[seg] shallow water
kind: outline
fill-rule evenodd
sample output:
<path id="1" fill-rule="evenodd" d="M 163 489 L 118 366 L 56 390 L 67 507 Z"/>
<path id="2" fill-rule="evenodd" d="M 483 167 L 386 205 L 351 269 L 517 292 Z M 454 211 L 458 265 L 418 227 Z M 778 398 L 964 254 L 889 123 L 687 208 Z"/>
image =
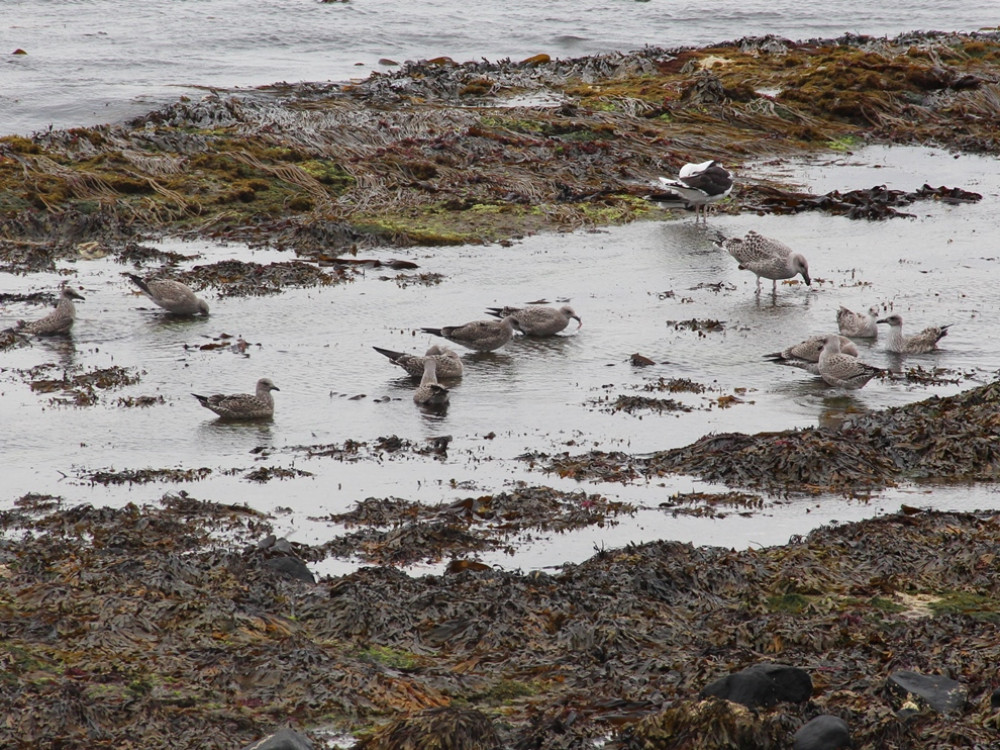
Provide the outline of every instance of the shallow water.
<path id="1" fill-rule="evenodd" d="M 68 128 L 115 121 L 142 114 L 183 94 L 197 95 L 207 87 L 259 86 L 281 81 L 342 81 L 392 69 L 380 60 L 400 62 L 448 55 L 457 61 L 523 59 L 543 52 L 559 59 L 657 46 L 704 45 L 751 35 L 774 34 L 792 39 L 839 36 L 848 32 L 890 37 L 911 30 L 971 31 L 1000 23 L 995 4 L 988 0 L 904 0 L 889 4 L 842 0 L 811 4 L 784 0 L 673 0 L 666 2 L 571 0 L 508 0 L 502 3 L 464 3 L 457 0 L 355 0 L 325 3 L 314 0 L 190 0 L 186 2 L 146 3 L 129 0 L 4 0 L 0 17 L 0 134 L 29 133 L 49 127 Z"/>
<path id="2" fill-rule="evenodd" d="M 71 262 L 60 268 L 85 290 L 71 344 L 45 340 L 3 353 L 0 363 L 0 445 L 6 467 L 0 507 L 31 491 L 60 495 L 70 504 L 147 503 L 179 489 L 203 499 L 247 504 L 277 515 L 278 532 L 302 542 L 321 543 L 340 530 L 315 518 L 346 511 L 363 498 L 393 496 L 433 503 L 502 491 L 519 482 L 594 493 L 639 504 L 642 509 L 616 526 L 562 535 L 536 535 L 514 555 L 482 554 L 482 560 L 524 569 L 586 559 L 596 547 L 660 538 L 737 547 L 777 544 L 828 521 L 857 519 L 907 504 L 959 509 L 998 507 L 996 486 L 893 489 L 865 502 L 835 497 L 779 501 L 749 518 L 734 514 L 723 520 L 675 517 L 657 507 L 675 492 L 715 489 L 685 476 L 628 486 L 566 481 L 529 469 L 519 454 L 622 450 L 634 454 L 685 445 L 710 432 L 780 430 L 840 419 L 846 410 L 878 409 L 962 390 L 993 378 L 1000 369 L 1000 349 L 993 335 L 1000 324 L 992 280 L 1000 264 L 995 215 L 1000 179 L 996 160 L 912 148 L 874 149 L 791 168 L 807 188 L 821 191 L 873 186 L 912 190 L 926 182 L 975 190 L 985 196 L 978 204 L 955 206 L 925 200 L 909 207 L 916 218 L 873 223 L 815 215 L 712 217 L 708 232 L 695 228 L 691 215 L 593 232 L 535 235 L 508 247 L 418 248 L 384 254 L 416 261 L 421 271 L 444 274 L 440 285 L 397 284 L 397 272 L 374 268 L 347 285 L 288 291 L 278 296 L 221 299 L 207 291 L 213 314 L 206 320 L 168 321 L 119 274 L 126 270 L 110 259 Z M 874 381 L 861 391 L 845 395 L 797 370 L 766 363 L 760 356 L 812 335 L 835 330 L 835 312 L 840 304 L 859 310 L 877 304 L 902 314 L 910 332 L 928 325 L 953 324 L 938 353 L 907 358 L 905 365 L 954 370 L 961 383 L 930 387 Z M 413 384 L 370 347 L 420 352 L 436 340 L 418 330 L 484 318 L 485 307 L 569 298 L 584 324 L 553 340 L 518 339 L 495 354 L 463 353 L 466 370 L 445 416 L 426 415 L 411 402 Z M 754 277 L 710 243 L 715 231 L 738 236 L 753 227 L 806 253 L 815 284 L 781 285 L 776 296 L 754 296 Z M 19 371 L 48 362 L 92 368 L 127 367 L 142 375 L 139 384 L 108 393 L 92 408 L 51 406 L 48 395 L 32 393 Z M 273 424 L 221 425 L 189 393 L 249 391 L 265 375 L 280 387 Z M 375 440 L 391 434 L 417 442 L 445 434 L 453 437 L 446 461 L 402 452 L 350 463 L 308 456 L 299 447 Z M 211 468 L 203 482 L 104 487 L 85 480 L 95 470 Z M 174 242 L 161 247 L 199 256 L 192 264 L 236 258 L 264 263 L 291 257 L 274 251 Z M 609 413 L 604 402 L 620 395 L 672 396 L 694 407 L 691 413 Z M 688 378 L 711 388 L 704 394 L 644 393 L 642 387 L 661 378 Z M 313 476 L 255 484 L 244 475 L 259 466 L 296 468 Z M 52 289 L 63 275 L 8 277 L 13 292 Z M 200 350 L 225 332 L 250 343 L 246 356 L 227 350 Z M 13 305 L 0 310 L 0 327 L 43 314 L 37 306 Z M 724 330 L 700 335 L 671 323 L 694 319 L 724 321 Z M 881 367 L 893 364 L 878 345 L 861 344 L 862 358 Z M 127 396 L 162 396 L 166 403 L 143 408 L 118 405 Z M 628 359 L 636 351 L 663 365 L 634 368 Z M 720 409 L 717 398 L 735 394 L 743 403 Z M 350 561 L 329 561 L 322 569 L 332 573 Z"/>

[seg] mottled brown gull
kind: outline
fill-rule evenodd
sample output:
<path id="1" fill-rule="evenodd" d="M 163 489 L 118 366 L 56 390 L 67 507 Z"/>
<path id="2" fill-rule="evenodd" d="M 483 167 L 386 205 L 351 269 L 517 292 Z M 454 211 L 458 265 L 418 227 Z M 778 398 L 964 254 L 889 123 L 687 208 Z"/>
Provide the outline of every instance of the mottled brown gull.
<path id="1" fill-rule="evenodd" d="M 464 370 L 462 362 L 457 353 L 452 349 L 435 344 L 428 348 L 423 356 L 395 351 L 373 346 L 376 351 L 389 359 L 393 364 L 402 368 L 412 377 L 421 378 L 424 373 L 424 363 L 427 358 L 432 358 L 436 360 L 436 366 L 437 376 L 443 379 L 450 379 L 462 377 Z"/>
<path id="2" fill-rule="evenodd" d="M 545 305 L 529 305 L 524 307 L 515 307 L 507 306 L 499 308 L 488 308 L 486 313 L 497 318 L 512 317 L 516 322 L 520 330 L 527 335 L 539 337 L 545 337 L 552 336 L 564 330 L 572 318 L 578 322 L 577 330 L 582 326 L 582 320 L 569 305 L 565 305 L 557 308 Z"/>
<path id="3" fill-rule="evenodd" d="M 902 332 L 903 318 L 898 314 L 893 314 L 881 319 L 876 322 L 888 324 L 890 328 L 886 344 L 886 351 L 903 354 L 915 354 L 926 353 L 937 349 L 937 342 L 945 336 L 950 325 L 928 327 L 916 334 L 909 336 L 904 336 Z"/>
<path id="4" fill-rule="evenodd" d="M 781 351 L 764 355 L 766 359 L 776 363 L 799 368 L 815 375 L 819 375 L 818 363 L 827 335 L 814 336 L 788 347 Z M 857 357 L 859 353 L 855 344 L 848 338 L 840 335 L 839 340 L 841 353 L 846 356 Z"/>
<path id="5" fill-rule="evenodd" d="M 34 321 L 19 321 L 14 329 L 18 333 L 46 336 L 69 333 L 74 323 L 76 312 L 73 300 L 84 300 L 84 297 L 68 286 L 63 286 L 60 298 L 54 310 L 46 316 Z"/>
<path id="6" fill-rule="evenodd" d="M 257 381 L 255 394 L 243 394 L 225 395 L 217 394 L 206 397 L 198 394 L 191 394 L 200 402 L 202 406 L 214 412 L 223 419 L 230 420 L 246 420 L 269 419 L 273 417 L 274 407 L 274 401 L 270 392 L 279 390 L 269 378 L 263 378 Z"/>
<path id="7" fill-rule="evenodd" d="M 196 296 L 194 292 L 184 283 L 174 280 L 165 280 L 145 279 L 130 273 L 125 273 L 138 287 L 141 291 L 160 307 L 172 314 L 182 316 L 209 315 L 209 306 L 204 300 Z"/>
<path id="8" fill-rule="evenodd" d="M 733 180 L 731 174 L 718 161 L 711 160 L 697 164 L 691 163 L 683 165 L 676 180 L 664 177 L 658 178 L 661 187 L 679 196 L 695 209 L 696 225 L 701 211 L 706 224 L 709 205 L 717 202 L 729 195 L 733 187 Z"/>
<path id="9" fill-rule="evenodd" d="M 879 312 L 879 308 L 875 306 L 870 307 L 867 313 L 857 313 L 841 305 L 837 313 L 837 321 L 840 335 L 856 338 L 877 338 L 878 330 L 876 324 Z"/>
<path id="10" fill-rule="evenodd" d="M 739 263 L 739 268 L 752 271 L 757 277 L 756 293 L 761 294 L 761 278 L 772 279 L 772 293 L 776 293 L 777 280 L 793 278 L 797 275 L 801 274 L 806 284 L 811 285 L 807 261 L 801 253 L 794 252 L 785 244 L 757 233 L 751 229 L 744 238 L 724 238 L 720 236 L 716 244 L 728 251 Z"/>
<path id="11" fill-rule="evenodd" d="M 420 384 L 414 393 L 413 399 L 418 405 L 429 406 L 442 406 L 449 402 L 449 390 L 438 383 L 436 376 L 437 359 L 427 356 L 424 361 L 424 370 Z"/>
<path id="12" fill-rule="evenodd" d="M 826 337 L 818 362 L 818 374 L 830 385 L 851 390 L 860 389 L 874 377 L 886 371 L 863 362 L 856 357 L 841 352 L 840 342 L 842 337 L 834 333 Z"/>
<path id="13" fill-rule="evenodd" d="M 442 337 L 448 340 L 474 350 L 486 352 L 495 350 L 507 344 L 513 337 L 515 328 L 519 327 L 515 319 L 511 316 L 507 316 L 500 320 L 478 320 L 459 326 L 448 326 L 440 328 L 420 328 L 423 332 Z"/>

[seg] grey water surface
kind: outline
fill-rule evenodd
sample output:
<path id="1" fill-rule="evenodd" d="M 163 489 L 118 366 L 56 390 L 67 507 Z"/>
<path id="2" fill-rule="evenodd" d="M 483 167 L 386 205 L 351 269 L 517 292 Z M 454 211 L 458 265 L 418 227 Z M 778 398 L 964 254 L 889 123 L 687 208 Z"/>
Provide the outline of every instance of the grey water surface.
<path id="1" fill-rule="evenodd" d="M 637 454 L 685 445 L 710 432 L 779 430 L 835 422 L 849 412 L 881 409 L 988 383 L 1000 370 L 1000 308 L 994 295 L 1000 270 L 1000 237 L 995 220 L 1000 177 L 997 160 L 929 149 L 873 147 L 779 167 L 813 192 L 885 185 L 910 191 L 924 184 L 958 186 L 984 194 L 980 203 L 959 205 L 923 200 L 907 208 L 915 217 L 873 223 L 813 213 L 790 216 L 711 216 L 706 231 L 685 214 L 603 230 L 530 236 L 507 247 L 497 245 L 384 251 L 370 257 L 403 258 L 419 264 L 418 271 L 368 270 L 346 285 L 289 290 L 274 296 L 223 299 L 206 290 L 213 314 L 206 319 L 170 320 L 133 289 L 112 257 L 63 263 L 58 273 L 5 278 L 9 292 L 51 291 L 66 277 L 85 294 L 71 341 L 41 341 L 0 354 L 0 441 L 5 474 L 0 508 L 31 491 L 60 495 L 68 504 L 153 503 L 169 490 L 219 502 L 243 502 L 276 516 L 279 533 L 307 543 L 322 542 L 341 531 L 319 517 L 347 511 L 365 497 L 398 497 L 432 504 L 507 490 L 519 483 L 585 491 L 637 504 L 639 511 L 612 526 L 559 535 L 534 534 L 513 556 L 498 552 L 480 556 L 488 562 L 527 569 L 586 559 L 596 547 L 663 538 L 736 547 L 780 544 L 823 523 L 864 518 L 905 504 L 960 509 L 999 507 L 996 485 L 904 486 L 863 501 L 839 497 L 769 498 L 766 508 L 748 517 L 733 513 L 722 519 L 675 517 L 658 506 L 677 492 L 724 490 L 682 475 L 631 484 L 579 483 L 539 472 L 517 457 L 530 452 L 579 454 L 592 449 Z M 841 392 L 800 371 L 771 364 L 761 356 L 816 333 L 834 332 L 840 304 L 862 311 L 873 304 L 902 314 L 911 332 L 928 325 L 952 324 L 937 353 L 906 358 L 904 367 L 946 368 L 956 382 L 927 387 L 875 380 L 859 392 Z M 371 347 L 420 352 L 439 340 L 419 330 L 484 318 L 486 307 L 569 300 L 584 321 L 551 340 L 517 339 L 493 354 L 462 353 L 466 371 L 444 415 L 425 414 L 411 400 L 414 384 Z M 781 284 L 776 295 L 754 296 L 754 277 L 711 243 L 716 232 L 739 236 L 753 228 L 806 254 L 815 283 Z M 101 401 L 90 407 L 58 406 L 28 388 L 25 371 L 49 363 L 54 378 L 65 368 L 128 367 L 141 381 L 126 388 L 101 392 Z M 277 383 L 275 420 L 267 424 L 221 424 L 190 393 L 249 392 L 261 376 Z M 211 469 L 203 481 L 105 486 L 87 479 L 93 472 L 148 469 Z M 287 253 L 199 243 L 164 242 L 157 246 L 195 256 L 190 265 L 235 258 L 262 263 L 292 260 Z M 694 409 L 683 413 L 613 412 L 608 404 L 623 394 L 676 398 Z M 394 435 L 421 445 L 437 436 L 452 436 L 447 458 L 369 450 L 380 438 Z M 348 439 L 368 444 L 358 462 L 309 456 L 304 446 L 343 445 Z M 667 394 L 643 390 L 660 379 L 688 378 L 709 388 L 702 394 Z M 246 476 L 259 467 L 294 469 L 311 475 L 259 483 Z M 0 328 L 43 311 L 36 306 L 15 303 L 0 309 Z M 882 367 L 895 364 L 878 343 L 859 342 L 862 359 Z M 225 335 L 246 340 L 246 351 L 198 348 Z M 129 408 L 118 401 L 126 397 L 161 396 L 164 403 Z M 681 322 L 720 320 L 721 330 L 698 333 Z M 628 360 L 637 352 L 659 364 L 637 369 Z M 419 274 L 441 274 L 437 284 L 413 283 Z M 777 166 L 748 167 L 756 177 Z M 723 409 L 718 399 L 732 396 L 738 401 Z M 326 572 L 352 563 L 330 560 Z"/>
<path id="2" fill-rule="evenodd" d="M 558 59 L 633 50 L 649 45 L 670 48 L 772 34 L 794 40 L 837 37 L 847 33 L 887 36 L 913 31 L 971 31 L 1000 25 L 998 5 L 991 0 L 902 0 L 888 4 L 848 0 L 808 3 L 785 0 L 600 0 L 512 0 L 472 4 L 455 0 L 354 0 L 324 3 L 317 0 L 195 0 L 153 3 L 130 0 L 4 0 L 0 5 L 0 135 L 85 126 L 135 117 L 182 95 L 199 96 L 209 89 L 261 86 L 277 82 L 343 81 L 393 69 L 393 63 L 449 56 L 458 62 L 525 58 L 542 53 Z"/>

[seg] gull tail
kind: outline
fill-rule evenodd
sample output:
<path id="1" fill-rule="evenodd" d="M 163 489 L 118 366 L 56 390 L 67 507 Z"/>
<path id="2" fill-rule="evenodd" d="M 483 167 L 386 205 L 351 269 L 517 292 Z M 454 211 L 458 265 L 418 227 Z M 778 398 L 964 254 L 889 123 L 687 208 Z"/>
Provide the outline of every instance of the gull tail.
<path id="1" fill-rule="evenodd" d="M 379 353 L 391 360 L 394 361 L 403 355 L 402 353 L 374 346 L 372 348 Z"/>

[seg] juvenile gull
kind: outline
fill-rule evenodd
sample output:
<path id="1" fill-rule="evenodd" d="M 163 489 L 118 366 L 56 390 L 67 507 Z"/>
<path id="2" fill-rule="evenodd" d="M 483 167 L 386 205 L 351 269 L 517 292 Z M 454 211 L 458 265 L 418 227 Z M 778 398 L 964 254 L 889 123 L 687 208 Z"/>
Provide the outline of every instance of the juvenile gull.
<path id="1" fill-rule="evenodd" d="M 710 160 L 699 164 L 688 163 L 682 167 L 676 180 L 663 177 L 659 178 L 660 185 L 665 189 L 682 197 L 687 203 L 695 208 L 696 222 L 698 222 L 699 210 L 703 215 L 703 220 L 707 223 L 708 206 L 721 200 L 730 194 L 733 187 L 733 180 L 731 175 L 718 161 Z"/>
<path id="2" fill-rule="evenodd" d="M 255 394 L 243 394 L 225 395 L 217 394 L 206 397 L 198 394 L 191 394 L 200 402 L 202 406 L 214 412 L 223 419 L 230 420 L 244 420 L 267 419 L 273 417 L 274 407 L 274 401 L 270 392 L 279 390 L 269 378 L 263 378 L 257 381 Z"/>
<path id="3" fill-rule="evenodd" d="M 761 235 L 751 229 L 743 239 L 719 237 L 717 244 L 727 250 L 739 263 L 739 268 L 752 271 L 757 277 L 756 294 L 760 294 L 760 281 L 762 277 L 772 279 L 772 294 L 776 293 L 776 284 L 778 279 L 789 279 L 801 274 L 806 284 L 811 285 L 807 261 L 801 253 L 794 252 L 786 245 L 778 241 Z"/>
<path id="4" fill-rule="evenodd" d="M 776 363 L 796 367 L 815 375 L 819 375 L 818 363 L 827 335 L 817 335 L 779 351 L 764 355 L 766 359 Z M 858 357 L 858 350 L 852 340 L 840 335 L 839 340 L 841 355 Z"/>
<path id="5" fill-rule="evenodd" d="M 515 328 L 518 324 L 513 316 L 507 316 L 499 320 L 478 320 L 459 326 L 448 326 L 440 328 L 420 328 L 423 332 L 442 337 L 450 341 L 478 351 L 492 351 L 503 346 L 513 338 Z"/>
<path id="6" fill-rule="evenodd" d="M 427 406 L 442 406 L 448 403 L 449 397 L 449 390 L 438 383 L 436 376 L 437 360 L 433 357 L 426 357 L 424 361 L 424 370 L 420 384 L 414 393 L 413 399 L 416 404 Z"/>
<path id="7" fill-rule="evenodd" d="M 405 370 L 410 376 L 419 378 L 423 376 L 425 359 L 432 358 L 436 360 L 437 376 L 443 379 L 449 379 L 462 377 L 464 369 L 458 354 L 452 349 L 434 344 L 428 348 L 424 356 L 394 351 L 377 347 L 373 347 L 376 351 L 385 356 L 394 364 Z"/>
<path id="8" fill-rule="evenodd" d="M 569 305 L 565 305 L 558 308 L 545 305 L 530 305 L 522 308 L 506 306 L 499 308 L 488 308 L 486 313 L 497 318 L 512 317 L 516 322 L 520 330 L 527 335 L 539 337 L 546 337 L 555 335 L 567 327 L 571 319 L 575 319 L 578 323 L 577 330 L 582 326 L 582 320 Z"/>
<path id="9" fill-rule="evenodd" d="M 877 375 L 886 371 L 863 362 L 855 357 L 841 352 L 840 342 L 841 336 L 834 334 L 827 336 L 822 348 L 818 362 L 818 374 L 830 385 L 852 390 L 861 388 L 870 380 Z"/>
<path id="10" fill-rule="evenodd" d="M 186 284 L 173 280 L 146 280 L 134 274 L 125 273 L 155 304 L 175 315 L 190 316 L 200 314 L 207 316 L 209 312 L 208 304 L 198 297 L 194 293 Z"/>
<path id="11" fill-rule="evenodd" d="M 866 314 L 855 312 L 841 305 L 837 314 L 837 319 L 840 335 L 858 338 L 877 338 L 878 330 L 876 324 L 879 311 L 877 306 L 870 307 Z"/>
<path id="12" fill-rule="evenodd" d="M 926 328 L 919 333 L 909 336 L 904 336 L 902 332 L 902 317 L 898 314 L 893 314 L 878 320 L 877 323 L 884 323 L 890 326 L 886 348 L 889 352 L 904 354 L 915 354 L 926 353 L 937 349 L 937 342 L 947 334 L 948 325 Z"/>
<path id="13" fill-rule="evenodd" d="M 76 312 L 73 300 L 84 300 L 84 297 L 68 286 L 64 286 L 61 292 L 60 298 L 54 310 L 47 315 L 37 320 L 29 322 L 19 321 L 14 328 L 15 332 L 43 336 L 63 334 L 68 333 L 74 324 Z"/>

